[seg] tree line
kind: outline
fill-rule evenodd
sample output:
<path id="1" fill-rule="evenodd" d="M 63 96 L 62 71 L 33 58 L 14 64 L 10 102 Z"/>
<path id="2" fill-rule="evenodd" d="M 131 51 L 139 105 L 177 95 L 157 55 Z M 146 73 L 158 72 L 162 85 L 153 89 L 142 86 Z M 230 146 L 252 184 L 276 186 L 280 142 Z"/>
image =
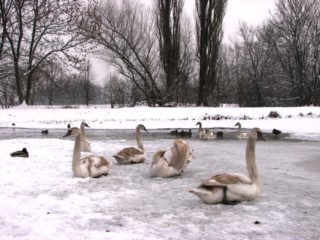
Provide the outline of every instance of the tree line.
<path id="1" fill-rule="evenodd" d="M 3 108 L 25 101 L 29 104 L 90 104 L 109 103 L 120 106 L 129 106 L 143 102 L 150 106 L 164 106 L 174 103 L 183 105 L 194 104 L 198 106 L 218 106 L 222 104 L 237 104 L 243 107 L 268 106 L 290 106 L 319 105 L 320 81 L 320 7 L 317 0 L 278 0 L 273 11 L 265 22 L 258 26 L 250 26 L 244 22 L 239 24 L 238 31 L 228 44 L 222 43 L 223 31 L 223 21 L 227 8 L 227 0 L 194 0 L 195 10 L 191 17 L 184 12 L 184 0 L 153 0 L 151 6 L 146 6 L 142 2 L 129 0 L 88 1 L 74 0 L 0 0 L 0 103 Z M 101 85 L 94 83 L 95 75 L 89 56 L 94 57 L 108 64 L 110 72 Z"/>

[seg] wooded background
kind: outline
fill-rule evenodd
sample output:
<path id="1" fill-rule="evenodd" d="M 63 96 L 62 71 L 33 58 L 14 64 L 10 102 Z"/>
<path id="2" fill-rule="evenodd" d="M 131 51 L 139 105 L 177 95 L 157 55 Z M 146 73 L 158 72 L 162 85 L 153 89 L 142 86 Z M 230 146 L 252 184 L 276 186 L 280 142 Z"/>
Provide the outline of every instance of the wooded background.
<path id="1" fill-rule="evenodd" d="M 320 105 L 320 0 L 278 0 L 274 10 L 263 24 L 253 27 L 244 22 L 239 24 L 237 35 L 227 44 L 222 43 L 224 17 L 227 10 L 228 0 L 195 0 L 195 11 L 192 17 L 183 12 L 184 0 L 154 0 L 151 8 L 138 1 L 128 0 L 89 0 L 84 2 L 80 0 L 0 0 L 0 103 L 3 109 L 24 102 L 28 104 L 109 104 L 120 106 L 132 106 L 143 103 L 152 106 L 178 105 L 217 106 L 221 104 L 236 104 L 243 107 Z M 92 70 L 92 56 L 110 64 L 110 72 L 101 86 L 95 82 L 95 74 Z"/>

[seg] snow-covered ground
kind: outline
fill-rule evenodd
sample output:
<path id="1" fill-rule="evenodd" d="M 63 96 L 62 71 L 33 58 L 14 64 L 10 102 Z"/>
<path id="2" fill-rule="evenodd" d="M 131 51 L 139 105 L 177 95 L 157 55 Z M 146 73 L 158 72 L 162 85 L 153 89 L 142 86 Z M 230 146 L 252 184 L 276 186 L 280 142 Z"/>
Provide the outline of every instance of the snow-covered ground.
<path id="1" fill-rule="evenodd" d="M 320 174 L 320 107 L 288 108 L 153 108 L 143 107 L 111 109 L 106 106 L 83 107 L 72 109 L 20 106 L 15 108 L 0 110 L 0 131 L 19 133 L 22 128 L 50 129 L 48 137 L 39 136 L 39 131 L 35 131 L 35 136 L 8 138 L 0 140 L 0 239 L 63 239 L 230 239 L 317 239 L 320 233 L 318 225 L 320 218 L 320 188 L 318 182 Z M 196 187 L 203 179 L 220 172 L 231 171 L 246 173 L 244 154 L 246 142 L 234 139 L 224 140 L 202 141 L 195 138 L 187 139 L 196 156 L 182 176 L 169 179 L 149 178 L 149 170 L 152 154 L 157 150 L 171 147 L 174 137 L 156 137 L 159 129 L 191 128 L 196 132 L 196 122 L 201 121 L 204 127 L 226 128 L 233 129 L 236 122 L 245 117 L 252 120 L 240 120 L 244 128 L 259 127 L 267 133 L 276 128 L 304 140 L 294 141 L 287 138 L 257 143 L 257 161 L 263 183 L 262 194 L 254 201 L 231 206 L 225 205 L 206 205 L 193 195 L 188 193 L 188 189 Z M 52 138 L 50 132 L 59 129 L 63 132 L 69 122 L 73 126 L 78 126 L 82 120 L 90 125 L 92 131 L 110 129 L 134 129 L 138 123 L 143 123 L 150 132 L 142 134 L 147 156 L 147 163 L 127 166 L 117 165 L 111 156 L 125 146 L 136 145 L 133 135 L 128 138 L 119 137 L 116 130 L 102 138 L 96 138 L 87 131 L 93 147 L 93 153 L 104 156 L 114 163 L 109 175 L 98 179 L 80 179 L 72 177 L 71 164 L 73 145 L 72 139 Z M 11 158 L 9 153 L 27 146 L 30 154 L 29 158 Z M 277 111 L 282 117 L 276 119 L 268 118 L 270 111 Z M 229 120 L 207 120 L 218 115 L 229 116 Z"/>

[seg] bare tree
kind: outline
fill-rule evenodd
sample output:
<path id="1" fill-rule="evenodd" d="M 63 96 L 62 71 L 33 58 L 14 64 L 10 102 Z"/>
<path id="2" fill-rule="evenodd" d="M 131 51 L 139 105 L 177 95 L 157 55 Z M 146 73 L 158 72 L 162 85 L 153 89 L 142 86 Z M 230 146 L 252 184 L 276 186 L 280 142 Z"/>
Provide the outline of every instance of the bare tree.
<path id="1" fill-rule="evenodd" d="M 279 0 L 276 6 L 271 23 L 276 32 L 276 36 L 274 40 L 274 45 L 277 52 L 279 62 L 286 75 L 286 80 L 291 84 L 291 98 L 295 100 L 298 105 L 307 105 L 314 104 L 317 102 L 320 91 L 319 66 L 319 52 L 320 48 L 319 31 L 319 23 L 320 13 L 318 0 Z"/>
<path id="2" fill-rule="evenodd" d="M 181 54 L 180 56 L 181 48 L 180 49 L 181 41 L 181 18 L 184 2 L 183 0 L 157 0 L 156 5 L 156 22 L 158 30 L 158 38 L 159 44 L 160 58 L 163 68 L 165 74 L 166 82 L 166 87 L 167 97 L 170 102 L 172 99 L 172 94 L 175 88 L 179 82 L 179 78 L 182 72 L 181 67 Z"/>
<path id="3" fill-rule="evenodd" d="M 222 25 L 224 16 L 226 10 L 227 0 L 196 0 L 196 6 L 197 16 L 196 20 L 197 36 L 198 49 L 199 67 L 199 85 L 198 98 L 197 105 L 209 106 L 208 100 L 209 92 L 215 88 L 217 72 L 217 63 L 219 54 L 219 50 L 222 38 Z"/>
<path id="4" fill-rule="evenodd" d="M 84 76 L 83 80 L 84 90 L 85 103 L 88 107 L 89 105 L 89 104 L 92 99 L 91 92 L 92 92 L 91 86 L 92 88 L 91 79 L 91 65 L 89 61 L 85 61 L 84 70 L 83 69 L 82 73 Z"/>
<path id="5" fill-rule="evenodd" d="M 24 99 L 29 104 L 34 79 L 33 75 L 41 63 L 54 54 L 59 57 L 66 56 L 68 60 L 72 59 L 72 54 L 67 50 L 73 49 L 84 41 L 75 30 L 74 23 L 79 17 L 81 13 L 81 7 L 80 0 L 62 0 L 58 1 L 52 0 L 40 0 L 36 1 L 26 0 L 0 0 L 0 14 L 3 22 L 8 22 L 11 24 L 4 24 L 3 33 L 10 49 L 10 55 L 13 60 L 13 66 L 17 92 L 20 104 Z"/>
<path id="6" fill-rule="evenodd" d="M 150 12 L 145 11 L 144 6 L 128 0 L 117 1 L 112 0 L 108 1 L 102 1 L 96 6 L 92 6 L 88 10 L 87 15 L 83 17 L 79 24 L 79 29 L 81 29 L 84 36 L 97 42 L 104 50 L 103 55 L 100 54 L 101 58 L 114 66 L 121 75 L 132 82 L 142 93 L 150 104 L 154 102 L 161 104 L 164 98 L 164 92 L 162 86 L 163 81 L 159 78 L 161 70 L 161 66 L 159 63 L 159 57 L 157 41 L 154 31 L 154 21 Z"/>
<path id="7" fill-rule="evenodd" d="M 104 91 L 111 104 L 112 109 L 116 105 L 122 107 L 126 106 L 130 104 L 130 95 L 131 87 L 128 83 L 129 80 L 125 80 L 121 79 L 116 75 L 115 74 L 111 74 L 106 81 L 104 87 Z"/>
<path id="8" fill-rule="evenodd" d="M 14 102 L 15 92 L 15 87 L 11 78 L 9 76 L 6 78 L 2 78 L 0 84 L 0 104 L 2 108 L 8 108 L 12 106 L 13 106 Z"/>
<path id="9" fill-rule="evenodd" d="M 155 104 L 162 105 L 171 99 L 180 81 L 182 81 L 181 75 L 187 68 L 188 61 L 183 57 L 190 56 L 188 47 L 181 43 L 182 30 L 180 26 L 181 22 L 180 17 L 182 6 L 182 1 L 169 1 L 168 6 L 166 1 L 157 2 L 161 8 L 157 13 L 158 22 L 154 18 L 153 12 L 148 11 L 145 6 L 135 1 L 124 0 L 120 1 L 111 0 L 109 1 L 102 1 L 97 5 L 93 5 L 88 9 L 88 13 L 79 23 L 79 28 L 88 39 L 93 39 L 103 50 L 100 51 L 101 58 L 114 66 L 121 75 L 132 83 L 143 96 L 150 106 L 154 106 Z M 163 23 L 165 17 L 166 23 Z"/>
<path id="10" fill-rule="evenodd" d="M 41 64 L 38 69 L 36 74 L 38 77 L 34 84 L 35 93 L 37 96 L 38 101 L 43 103 L 45 102 L 49 105 L 53 105 L 57 99 L 60 91 L 61 93 L 63 84 L 62 85 L 61 81 L 66 78 L 65 73 L 65 69 L 62 68 L 61 63 L 58 59 L 54 58 L 52 59 L 48 59 Z"/>

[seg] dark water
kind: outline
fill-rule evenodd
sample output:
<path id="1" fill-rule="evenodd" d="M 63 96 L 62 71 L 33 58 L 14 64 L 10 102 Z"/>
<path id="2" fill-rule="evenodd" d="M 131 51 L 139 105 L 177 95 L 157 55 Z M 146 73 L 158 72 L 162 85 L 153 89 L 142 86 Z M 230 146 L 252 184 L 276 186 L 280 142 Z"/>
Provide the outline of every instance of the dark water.
<path id="1" fill-rule="evenodd" d="M 8 139 L 23 138 L 41 138 L 45 139 L 50 138 L 62 138 L 67 133 L 67 129 L 46 129 L 24 128 L 0 128 L 0 140 Z M 131 129 L 86 129 L 87 137 L 93 140 L 118 139 L 125 139 L 129 140 L 135 138 L 135 131 Z M 142 131 L 142 135 L 145 140 L 152 139 L 174 139 L 178 137 L 190 138 L 188 133 L 190 129 L 183 129 L 184 134 L 181 134 L 181 129 L 178 130 L 178 134 L 171 133 L 171 131 L 175 131 L 177 129 L 152 129 L 147 132 Z M 263 132 L 264 138 L 268 141 L 308 141 L 305 136 L 303 139 L 298 137 L 294 137 L 287 133 L 283 133 L 276 137 L 275 138 L 271 132 Z M 220 128 L 218 129 L 214 129 L 215 132 L 219 132 L 223 135 L 215 139 L 217 140 L 235 140 L 236 133 L 236 129 L 232 128 Z M 191 129 L 191 139 L 197 139 L 197 133 L 198 129 Z M 46 134 L 41 132 L 45 130 L 49 131 Z M 249 129 L 245 129 L 242 131 L 249 131 Z M 308 140 L 313 141 L 313 138 Z"/>

